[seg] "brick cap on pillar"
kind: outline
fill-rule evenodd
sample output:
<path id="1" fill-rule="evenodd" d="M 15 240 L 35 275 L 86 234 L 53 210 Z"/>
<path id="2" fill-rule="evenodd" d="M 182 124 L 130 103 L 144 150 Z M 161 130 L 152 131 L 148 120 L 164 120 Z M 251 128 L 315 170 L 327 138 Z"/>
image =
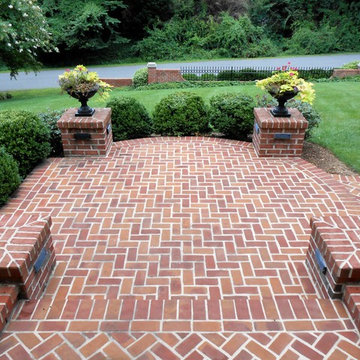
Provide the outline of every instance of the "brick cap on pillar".
<path id="1" fill-rule="evenodd" d="M 275 117 L 270 113 L 271 108 L 254 108 L 255 119 L 261 129 L 306 129 L 308 126 L 308 122 L 299 110 L 295 108 L 288 108 L 291 115 L 290 117 Z"/>
<path id="2" fill-rule="evenodd" d="M 91 128 L 98 129 L 104 129 L 107 125 L 111 119 L 111 108 L 95 108 L 95 112 L 92 116 L 88 117 L 75 117 L 75 113 L 77 112 L 77 108 L 70 108 L 64 113 L 57 123 L 59 129 L 87 129 Z"/>
<path id="3" fill-rule="evenodd" d="M 340 216 L 335 215 L 319 218 L 311 218 L 310 223 L 313 233 L 318 234 L 315 238 L 316 245 L 324 258 L 329 269 L 335 281 L 342 284 L 350 282 L 356 282 L 360 281 L 360 216 Z"/>
<path id="4" fill-rule="evenodd" d="M 147 68 L 157 68 L 157 64 L 154 62 L 150 62 L 147 64 Z"/>

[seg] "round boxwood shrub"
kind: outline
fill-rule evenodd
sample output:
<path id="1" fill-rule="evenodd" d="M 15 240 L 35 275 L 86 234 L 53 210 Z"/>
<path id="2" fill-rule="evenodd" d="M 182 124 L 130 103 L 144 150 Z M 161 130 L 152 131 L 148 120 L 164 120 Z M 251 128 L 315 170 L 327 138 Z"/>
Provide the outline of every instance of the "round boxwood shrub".
<path id="1" fill-rule="evenodd" d="M 226 94 L 216 95 L 210 99 L 210 106 L 209 117 L 211 125 L 217 130 L 222 133 L 227 137 L 234 139 L 245 140 L 247 139 L 247 135 L 251 133 L 253 128 L 254 120 L 253 110 L 255 106 L 255 102 L 253 98 L 244 95 L 228 93 Z"/>
<path id="2" fill-rule="evenodd" d="M 199 134 L 203 134 L 209 131 L 207 109 L 203 100 L 200 96 L 190 92 L 176 92 L 178 93 L 171 94 L 161 100 L 159 104 L 156 105 L 153 116 L 154 129 L 155 133 L 163 135 L 172 135 L 179 136 Z"/>
<path id="3" fill-rule="evenodd" d="M 7 153 L 4 147 L 0 147 L 0 206 L 5 204 L 10 195 L 17 189 L 20 184 L 21 180 L 19 173 L 18 164 L 11 155 Z"/>
<path id="4" fill-rule="evenodd" d="M 63 147 L 62 143 L 61 132 L 57 125 L 57 122 L 61 117 L 65 110 L 50 110 L 50 111 L 43 113 L 38 114 L 38 115 L 48 128 L 50 133 L 50 143 L 51 149 L 50 156 L 59 157 L 63 156 Z"/>
<path id="5" fill-rule="evenodd" d="M 4 146 L 7 152 L 13 156 L 18 163 L 20 175 L 24 178 L 33 168 L 33 167 L 50 154 L 49 133 L 48 127 L 41 121 L 39 117 L 32 113 L 25 111 L 2 111 L 0 114 L 0 145 Z"/>
<path id="6" fill-rule="evenodd" d="M 142 69 L 137 70 L 134 75 L 133 78 L 133 86 L 135 87 L 144 86 L 148 84 L 148 68 L 140 68 Z"/>
<path id="7" fill-rule="evenodd" d="M 113 137 L 115 141 L 145 137 L 151 135 L 152 129 L 151 119 L 145 107 L 134 98 L 126 97 L 118 97 L 120 98 L 115 98 L 108 102 L 106 106 L 112 108 L 112 121 Z"/>

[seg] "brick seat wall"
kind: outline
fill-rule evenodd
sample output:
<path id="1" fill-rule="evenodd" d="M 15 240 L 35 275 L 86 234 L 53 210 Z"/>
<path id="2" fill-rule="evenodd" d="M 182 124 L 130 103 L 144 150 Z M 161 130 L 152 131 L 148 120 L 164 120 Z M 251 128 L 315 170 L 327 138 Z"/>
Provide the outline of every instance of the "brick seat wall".
<path id="1" fill-rule="evenodd" d="M 38 298 L 46 285 L 55 262 L 55 254 L 50 231 L 51 221 L 51 217 L 39 220 L 17 227 L 12 227 L 6 226 L 0 227 L 0 283 L 17 285 L 19 289 L 19 295 L 24 298 L 29 299 Z M 41 268 L 36 269 L 34 265 L 43 249 L 45 249 L 47 254 Z"/>
<path id="2" fill-rule="evenodd" d="M 310 223 L 312 231 L 306 260 L 308 267 L 316 285 L 323 297 L 328 298 L 336 298 L 343 299 L 358 329 L 360 330 L 360 216 L 339 216 L 335 215 L 322 218 L 312 218 Z M 324 262 L 320 267 L 318 258 L 316 255 L 316 250 L 318 250 Z M 325 273 L 321 271 L 323 265 L 327 265 Z"/>

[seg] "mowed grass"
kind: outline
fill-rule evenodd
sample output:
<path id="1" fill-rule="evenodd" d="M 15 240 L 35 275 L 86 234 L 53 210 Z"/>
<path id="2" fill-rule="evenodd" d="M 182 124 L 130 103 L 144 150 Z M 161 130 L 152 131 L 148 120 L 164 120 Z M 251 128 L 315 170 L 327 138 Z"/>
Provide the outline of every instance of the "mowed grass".
<path id="1" fill-rule="evenodd" d="M 323 121 L 313 133 L 311 140 L 329 149 L 341 160 L 355 170 L 360 173 L 360 82 L 315 83 L 316 97 L 314 107 L 320 112 Z M 13 98 L 5 101 L 0 101 L 0 110 L 14 109 L 18 110 L 22 109 L 38 113 L 50 110 L 63 109 L 71 107 L 78 107 L 78 101 L 65 94 L 61 94 L 60 89 L 46 89 L 42 90 L 11 91 Z M 152 113 L 157 103 L 164 97 L 171 93 L 179 91 L 190 91 L 202 96 L 207 103 L 213 95 L 231 92 L 240 93 L 253 96 L 264 93 L 252 84 L 235 86 L 180 89 L 146 90 L 139 91 L 122 89 L 113 89 L 110 98 L 121 96 L 133 97 L 139 101 Z M 103 107 L 107 104 L 97 96 L 89 100 L 89 105 L 95 107 Z"/>

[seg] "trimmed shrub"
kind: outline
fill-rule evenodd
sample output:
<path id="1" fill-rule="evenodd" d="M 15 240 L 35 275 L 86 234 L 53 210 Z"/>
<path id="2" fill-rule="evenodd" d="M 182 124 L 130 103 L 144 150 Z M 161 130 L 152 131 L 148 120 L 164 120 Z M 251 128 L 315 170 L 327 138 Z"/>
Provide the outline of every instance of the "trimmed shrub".
<path id="1" fill-rule="evenodd" d="M 255 102 L 253 98 L 244 95 L 228 93 L 214 96 L 210 100 L 210 107 L 209 116 L 211 125 L 226 136 L 232 139 L 247 140 L 247 135 L 251 133 L 253 129 L 254 119 L 253 110 L 255 106 Z"/>
<path id="2" fill-rule="evenodd" d="M 133 86 L 135 87 L 144 86 L 148 84 L 148 68 L 140 68 L 142 69 L 137 70 L 134 75 L 133 78 Z"/>
<path id="3" fill-rule="evenodd" d="M 11 155 L 7 153 L 4 147 L 0 147 L 0 206 L 5 204 L 10 195 L 17 189 L 21 182 L 21 179 L 19 173 L 18 164 Z"/>
<path id="4" fill-rule="evenodd" d="M 207 109 L 203 100 L 201 97 L 193 93 L 187 92 L 176 92 L 178 93 L 171 94 L 161 100 L 159 104 L 156 105 L 153 116 L 154 128 L 155 133 L 163 135 L 172 135 L 179 136 L 201 134 L 207 133 L 209 129 L 208 124 Z"/>
<path id="5" fill-rule="evenodd" d="M 113 99 L 107 103 L 106 107 L 110 107 L 112 110 L 112 125 L 114 141 L 118 141 L 123 140 L 144 137 L 151 135 L 152 127 L 151 119 L 145 107 L 134 98 L 126 97 L 121 97 Z"/>
<path id="6" fill-rule="evenodd" d="M 50 154 L 50 150 L 49 138 L 50 140 L 49 130 L 45 124 L 41 121 L 39 117 L 32 113 L 25 111 L 2 111 L 0 114 L 0 145 L 4 146 L 7 152 L 12 155 L 19 165 L 19 172 L 22 177 L 25 177 L 39 162 Z"/>
<path id="7" fill-rule="evenodd" d="M 48 128 L 50 133 L 50 143 L 51 149 L 50 156 L 57 157 L 63 157 L 63 147 L 62 143 L 61 132 L 57 125 L 57 121 L 60 119 L 65 110 L 52 110 L 54 111 L 49 111 L 45 113 L 38 114 L 39 118 L 43 121 Z"/>
<path id="8" fill-rule="evenodd" d="M 309 103 L 303 102 L 299 100 L 292 99 L 286 103 L 286 106 L 290 108 L 290 107 L 297 108 L 303 115 L 308 122 L 308 127 L 305 133 L 305 139 L 309 138 L 314 128 L 318 127 L 321 121 L 321 117 L 320 115 Z"/>
<path id="9" fill-rule="evenodd" d="M 189 74 L 184 74 L 182 75 L 185 80 L 190 81 L 195 81 L 200 80 L 200 76 L 199 78 L 196 74 L 191 74 L 191 73 Z"/>
<path id="10" fill-rule="evenodd" d="M 345 69 L 358 69 L 360 66 L 360 60 L 355 60 L 357 61 L 353 61 L 345 64 L 340 68 Z"/>

